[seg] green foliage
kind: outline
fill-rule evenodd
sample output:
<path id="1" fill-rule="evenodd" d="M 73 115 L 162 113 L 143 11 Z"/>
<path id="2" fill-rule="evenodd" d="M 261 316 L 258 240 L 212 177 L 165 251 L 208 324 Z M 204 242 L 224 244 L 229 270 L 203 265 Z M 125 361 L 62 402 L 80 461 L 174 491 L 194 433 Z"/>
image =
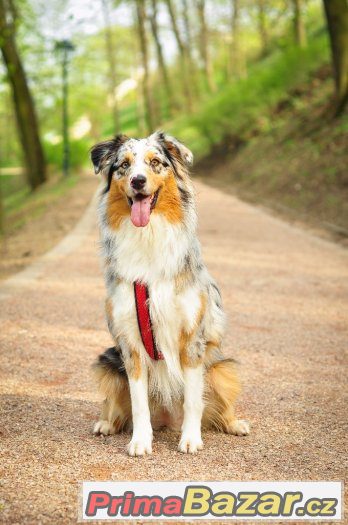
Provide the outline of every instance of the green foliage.
<path id="1" fill-rule="evenodd" d="M 89 151 L 91 144 L 89 139 L 83 139 L 77 140 L 75 139 L 70 141 L 70 164 L 72 168 L 75 168 L 86 165 L 89 161 Z M 55 168 L 60 169 L 62 164 L 63 152 L 63 146 L 62 141 L 55 145 L 45 140 L 44 144 L 45 154 L 48 165 Z"/>
<path id="2" fill-rule="evenodd" d="M 78 179 L 79 178 L 75 175 L 66 178 L 62 178 L 56 181 L 47 183 L 41 186 L 39 190 L 31 192 L 28 186 L 24 184 L 22 188 L 10 194 L 4 198 L 4 204 L 5 214 L 8 215 L 14 212 L 18 212 L 24 205 L 29 207 L 31 203 L 39 204 L 49 196 L 55 198 L 65 194 L 70 188 L 74 187 Z"/>
<path id="3" fill-rule="evenodd" d="M 239 49 L 246 62 L 247 78 L 237 82 L 229 78 L 227 73 L 231 58 L 231 0 L 207 1 L 210 47 L 217 93 L 213 96 L 205 92 L 206 84 L 198 56 L 199 27 L 194 8 L 189 13 L 192 35 L 192 55 L 197 66 L 196 77 L 198 96 L 194 104 L 195 113 L 189 117 L 185 111 L 185 101 L 182 86 L 182 63 L 168 22 L 164 3 L 159 1 L 161 39 L 176 101 L 176 118 L 171 120 L 167 96 L 159 73 L 156 69 L 157 59 L 152 36 L 148 30 L 149 58 L 151 65 L 151 89 L 158 118 L 156 124 L 178 135 L 191 146 L 198 156 L 208 153 L 212 146 L 229 134 L 247 132 L 249 126 L 254 126 L 255 120 L 264 128 L 270 124 L 264 113 L 311 69 L 328 56 L 325 36 L 313 37 L 312 33 L 322 26 L 323 20 L 320 0 L 305 0 L 304 10 L 309 40 L 309 47 L 302 52 L 291 48 L 293 41 L 292 12 L 291 3 L 278 0 L 267 0 L 267 27 L 270 39 L 270 55 L 259 62 L 260 44 L 257 17 L 257 2 L 242 0 L 242 6 Z M 60 56 L 54 51 L 56 39 L 68 36 L 76 47 L 70 57 L 69 72 L 69 116 L 72 137 L 81 135 L 74 133 L 75 127 L 82 119 L 90 124 L 82 139 L 71 139 L 72 168 L 86 164 L 90 145 L 115 133 L 109 93 L 109 68 L 105 44 L 105 32 L 100 22 L 100 3 L 86 0 L 83 10 L 76 0 L 49 0 L 18 0 L 19 12 L 17 39 L 40 119 L 40 127 L 48 163 L 60 170 L 62 162 L 61 130 L 62 126 L 62 85 Z M 142 131 L 142 116 L 144 112 L 142 97 L 138 39 L 134 26 L 134 4 L 110 1 L 111 18 L 110 23 L 114 45 L 117 70 L 117 84 L 137 78 L 138 86 L 119 96 L 119 113 L 122 132 L 138 136 Z M 18 166 L 22 164 L 21 151 L 10 102 L 9 89 L 0 87 L 0 108 L 0 166 Z M 177 0 L 178 23 L 182 25 L 181 1 Z M 117 19 L 116 12 L 122 3 L 120 12 L 125 19 Z M 54 137 L 55 145 L 47 140 Z"/>
<path id="4" fill-rule="evenodd" d="M 25 191 L 29 191 L 29 187 L 26 182 L 25 178 L 23 174 L 15 174 L 6 172 L 2 172 L 0 176 L 0 182 L 1 194 L 4 198 L 13 194 L 21 191 L 25 188 Z"/>
<path id="5" fill-rule="evenodd" d="M 214 145 L 221 142 L 228 136 L 237 134 L 242 136 L 250 131 L 256 124 L 260 116 L 267 115 L 281 99 L 285 98 L 290 90 L 303 81 L 324 62 L 328 59 L 329 53 L 326 35 L 320 34 L 311 40 L 308 46 L 304 49 L 292 47 L 282 52 L 278 51 L 261 61 L 254 64 L 247 79 L 236 81 L 208 100 L 194 115 L 183 118 L 177 119 L 168 126 L 170 132 L 177 136 L 191 147 L 197 158 L 203 157 Z"/>

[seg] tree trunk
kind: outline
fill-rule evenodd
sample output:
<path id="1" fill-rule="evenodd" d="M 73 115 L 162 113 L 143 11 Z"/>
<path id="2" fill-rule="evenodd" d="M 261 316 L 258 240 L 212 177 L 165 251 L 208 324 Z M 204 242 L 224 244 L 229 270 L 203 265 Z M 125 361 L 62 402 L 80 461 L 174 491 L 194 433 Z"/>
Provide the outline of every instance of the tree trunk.
<path id="1" fill-rule="evenodd" d="M 35 189 L 46 180 L 46 167 L 43 150 L 40 139 L 38 123 L 33 100 L 28 85 L 24 69 L 17 48 L 14 35 L 15 33 L 15 24 L 14 15 L 11 7 L 11 3 L 6 0 L 0 0 L 0 44 L 1 50 L 7 71 L 7 75 L 11 86 L 19 135 L 23 151 L 27 178 L 31 188 Z"/>
<path id="2" fill-rule="evenodd" d="M 105 42 L 107 59 L 109 64 L 109 89 L 112 106 L 112 110 L 114 123 L 114 133 L 117 134 L 120 132 L 120 122 L 118 104 L 116 95 L 117 81 L 117 77 L 115 55 L 115 49 L 112 32 L 110 26 L 110 16 L 109 9 L 108 0 L 102 0 L 102 8 L 104 20 L 104 26 Z"/>
<path id="3" fill-rule="evenodd" d="M 347 0 L 324 0 L 324 4 L 330 38 L 334 71 L 336 91 L 336 101 L 335 114 L 338 115 L 345 109 L 348 99 L 348 5 Z"/>
<path id="4" fill-rule="evenodd" d="M 264 57 L 268 53 L 269 49 L 269 36 L 267 27 L 266 16 L 266 0 L 258 0 L 258 28 L 260 37 L 261 45 L 261 53 Z"/>
<path id="5" fill-rule="evenodd" d="M 246 66 L 244 56 L 241 49 L 240 40 L 240 0 L 232 0 L 231 3 L 232 12 L 231 15 L 231 36 L 230 55 L 228 65 L 228 76 L 230 77 L 233 75 L 238 78 L 242 77 L 246 77 Z"/>
<path id="6" fill-rule="evenodd" d="M 187 110 L 191 113 L 193 104 L 192 97 L 192 93 L 190 84 L 189 73 L 189 64 L 190 60 L 189 57 L 189 53 L 181 37 L 179 30 L 178 24 L 176 18 L 176 14 L 171 0 L 165 0 L 170 18 L 173 32 L 176 40 L 179 51 L 180 56 L 182 65 L 182 75 L 184 94 L 186 101 Z"/>
<path id="7" fill-rule="evenodd" d="M 231 4 L 232 6 L 232 12 L 231 27 L 232 31 L 231 50 L 231 60 L 232 70 L 238 78 L 239 74 L 239 65 L 240 43 L 239 39 L 240 13 L 240 5 L 239 0 L 232 0 Z"/>
<path id="8" fill-rule="evenodd" d="M 158 23 L 157 18 L 157 0 L 151 0 L 152 8 L 151 14 L 149 16 L 154 40 L 156 49 L 158 66 L 166 93 L 169 105 L 169 111 L 171 115 L 174 107 L 175 109 L 176 104 L 172 86 L 169 76 L 163 53 L 162 45 L 160 40 L 159 33 Z"/>
<path id="9" fill-rule="evenodd" d="M 196 5 L 198 17 L 200 25 L 199 44 L 201 57 L 204 69 L 204 72 L 207 86 L 210 92 L 214 92 L 216 88 L 213 75 L 212 63 L 209 51 L 208 32 L 205 13 L 205 0 L 196 0 Z"/>
<path id="10" fill-rule="evenodd" d="M 154 129 L 155 122 L 153 106 L 151 97 L 150 86 L 148 51 L 145 24 L 146 17 L 144 0 L 136 0 L 137 17 L 138 27 L 138 32 L 140 47 L 143 72 L 142 85 L 145 110 L 145 116 L 148 132 L 151 133 Z"/>
<path id="11" fill-rule="evenodd" d="M 188 6 L 187 0 L 182 0 L 182 14 L 186 39 L 186 45 L 188 48 L 192 48 L 192 35 L 189 17 L 188 12 L 189 7 Z"/>
<path id="12" fill-rule="evenodd" d="M 3 235 L 5 230 L 4 227 L 4 211 L 3 200 L 2 185 L 1 174 L 0 177 L 0 241 L 1 243 L 1 238 Z"/>
<path id="13" fill-rule="evenodd" d="M 197 72 L 196 65 L 193 59 L 191 50 L 192 50 L 194 46 L 193 43 L 191 26 L 189 16 L 189 8 L 187 0 L 182 0 L 182 8 L 181 12 L 183 20 L 184 29 L 185 35 L 185 49 L 187 57 L 188 70 L 190 73 L 190 83 L 192 95 L 198 98 L 199 96 L 199 82 L 197 76 Z"/>
<path id="14" fill-rule="evenodd" d="M 306 31 L 303 19 L 303 14 L 302 9 L 301 0 L 292 0 L 293 8 L 293 16 L 294 32 L 295 40 L 296 44 L 301 47 L 305 47 L 307 43 L 306 35 Z"/>

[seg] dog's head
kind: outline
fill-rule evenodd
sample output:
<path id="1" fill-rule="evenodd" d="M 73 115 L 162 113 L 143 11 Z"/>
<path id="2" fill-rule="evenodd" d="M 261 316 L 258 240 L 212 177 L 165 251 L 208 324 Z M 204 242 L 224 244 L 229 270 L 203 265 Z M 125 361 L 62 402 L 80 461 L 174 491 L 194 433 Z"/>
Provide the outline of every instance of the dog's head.
<path id="1" fill-rule="evenodd" d="M 163 213 L 171 223 L 182 218 L 184 193 L 184 180 L 188 175 L 188 166 L 192 164 L 193 156 L 190 150 L 174 138 L 161 132 L 156 132 L 147 138 L 141 139 L 133 139 L 121 134 L 111 140 L 97 144 L 91 149 L 91 157 L 96 173 L 102 172 L 106 180 L 106 192 L 109 192 L 108 204 L 109 208 L 108 215 L 112 226 L 117 226 L 122 218 L 128 214 L 133 224 L 138 227 L 145 227 L 149 223 L 152 212 Z"/>

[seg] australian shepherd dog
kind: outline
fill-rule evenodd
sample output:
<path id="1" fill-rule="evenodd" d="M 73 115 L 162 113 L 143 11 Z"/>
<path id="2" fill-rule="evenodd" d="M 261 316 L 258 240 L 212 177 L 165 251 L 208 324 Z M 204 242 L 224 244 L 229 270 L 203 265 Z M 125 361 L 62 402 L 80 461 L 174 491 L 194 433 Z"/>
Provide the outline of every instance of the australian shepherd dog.
<path id="1" fill-rule="evenodd" d="M 115 346 L 100 355 L 95 370 L 100 390 L 105 398 L 100 419 L 93 430 L 97 434 L 114 434 L 124 429 L 133 430 L 128 452 L 132 457 L 152 453 L 153 430 L 165 426 L 181 432 L 178 450 L 184 453 L 194 453 L 203 448 L 201 428 L 214 428 L 234 435 L 246 435 L 250 432 L 247 422 L 235 418 L 234 403 L 240 389 L 233 360 L 224 358 L 221 349 L 225 320 L 219 290 L 204 265 L 196 232 L 196 216 L 194 192 L 188 170 L 193 160 L 192 153 L 176 139 L 161 132 L 156 132 L 147 138 L 135 139 L 121 135 L 92 147 L 91 156 L 96 173 L 102 172 L 105 184 L 100 196 L 99 221 L 107 294 L 105 307 L 108 326 Z"/>

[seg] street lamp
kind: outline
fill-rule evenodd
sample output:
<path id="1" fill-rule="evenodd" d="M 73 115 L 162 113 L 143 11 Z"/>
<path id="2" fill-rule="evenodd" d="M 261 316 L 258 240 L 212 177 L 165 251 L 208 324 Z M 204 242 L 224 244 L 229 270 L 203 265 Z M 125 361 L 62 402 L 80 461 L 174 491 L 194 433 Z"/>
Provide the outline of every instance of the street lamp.
<path id="1" fill-rule="evenodd" d="M 68 107 L 68 71 L 69 55 L 75 48 L 71 41 L 64 39 L 66 40 L 57 41 L 55 45 L 55 50 L 61 53 L 62 61 L 62 117 L 63 139 L 63 160 L 62 167 L 64 176 L 68 176 L 69 172 L 70 153 L 69 146 L 69 130 Z"/>

